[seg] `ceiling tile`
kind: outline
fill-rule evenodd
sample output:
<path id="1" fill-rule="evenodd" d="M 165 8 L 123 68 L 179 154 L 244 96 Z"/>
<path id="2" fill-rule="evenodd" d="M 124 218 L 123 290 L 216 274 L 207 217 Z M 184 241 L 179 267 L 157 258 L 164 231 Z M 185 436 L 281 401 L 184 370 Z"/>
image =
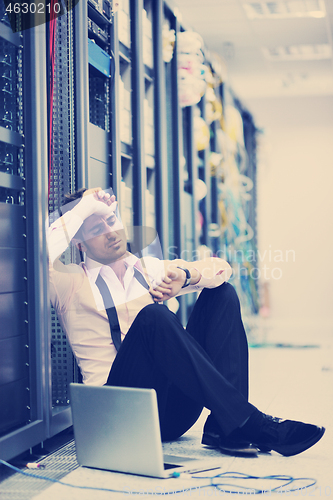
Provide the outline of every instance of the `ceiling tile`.
<path id="1" fill-rule="evenodd" d="M 262 52 L 263 46 L 272 49 L 278 46 L 286 46 L 302 44 L 320 44 L 331 43 L 332 38 L 333 14 L 333 0 L 326 0 L 327 14 L 326 19 L 304 18 L 282 19 L 264 19 L 248 20 L 242 5 L 243 0 L 170 0 L 177 5 L 183 16 L 184 23 L 202 36 L 207 49 L 218 54 L 226 60 L 230 80 L 235 82 L 237 92 L 244 91 L 258 94 L 262 93 L 275 95 L 296 92 L 295 88 L 299 87 L 302 94 L 328 93 L 333 91 L 333 60 L 296 62 L 290 61 L 283 63 L 266 61 Z M 286 89 L 291 74 L 297 74 L 297 82 Z M 256 91 L 256 86 L 262 90 Z M 239 93 L 240 99 L 243 94 Z"/>

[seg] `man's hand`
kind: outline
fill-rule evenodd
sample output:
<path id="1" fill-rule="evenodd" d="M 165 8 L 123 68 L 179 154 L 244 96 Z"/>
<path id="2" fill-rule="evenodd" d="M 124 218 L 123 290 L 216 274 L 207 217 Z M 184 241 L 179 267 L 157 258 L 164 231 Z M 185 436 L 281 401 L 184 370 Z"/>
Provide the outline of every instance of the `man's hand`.
<path id="1" fill-rule="evenodd" d="M 191 264 L 179 259 L 172 261 L 165 261 L 165 275 L 163 280 L 157 287 L 150 289 L 150 293 L 156 302 L 167 300 L 177 295 L 182 288 L 186 280 L 186 274 L 184 270 L 177 267 L 178 266 L 185 268 L 189 268 L 191 273 L 193 282 L 190 284 L 194 284 L 198 282 L 200 278 L 200 274 L 195 269 L 191 269 Z"/>
<path id="2" fill-rule="evenodd" d="M 110 213 L 115 211 L 117 206 L 116 197 L 98 187 L 92 188 L 85 191 L 79 204 L 74 207 L 73 211 L 78 213 L 82 218 L 84 220 L 92 215 L 104 216 L 108 216 Z"/>
<path id="3" fill-rule="evenodd" d="M 163 280 L 158 286 L 153 289 L 151 287 L 150 292 L 156 302 L 167 300 L 174 296 L 178 294 L 185 282 L 186 278 L 186 272 L 180 269 L 169 261 L 166 262 L 165 276 Z"/>

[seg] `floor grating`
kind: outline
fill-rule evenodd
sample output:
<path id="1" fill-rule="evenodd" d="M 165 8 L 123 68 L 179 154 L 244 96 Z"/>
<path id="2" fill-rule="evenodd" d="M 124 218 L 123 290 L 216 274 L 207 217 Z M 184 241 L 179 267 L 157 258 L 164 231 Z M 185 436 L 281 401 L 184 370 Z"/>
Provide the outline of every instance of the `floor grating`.
<path id="1" fill-rule="evenodd" d="M 25 468 L 24 471 L 38 476 L 46 476 L 55 480 L 59 480 L 80 466 L 76 461 L 75 443 L 73 439 L 71 441 L 54 452 L 37 462 L 44 468 L 38 469 L 29 469 Z M 1 496 L 1 500 L 29 500 L 51 485 L 52 483 L 49 481 L 33 477 L 29 478 L 25 475 L 19 473 L 15 473 L 0 483 Z"/>

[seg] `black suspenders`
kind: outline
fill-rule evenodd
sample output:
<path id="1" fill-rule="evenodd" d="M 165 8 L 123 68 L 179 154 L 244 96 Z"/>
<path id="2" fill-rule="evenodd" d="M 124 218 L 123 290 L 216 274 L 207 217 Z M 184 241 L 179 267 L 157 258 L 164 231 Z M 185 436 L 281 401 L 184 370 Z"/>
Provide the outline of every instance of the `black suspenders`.
<path id="1" fill-rule="evenodd" d="M 119 351 L 121 344 L 121 334 L 119 322 L 117 312 L 109 288 L 100 274 L 96 280 L 96 284 L 102 296 L 104 304 L 108 318 L 110 326 L 112 340 L 117 351 Z M 144 277 L 140 271 L 134 267 L 134 276 L 141 285 L 149 291 L 149 286 Z"/>

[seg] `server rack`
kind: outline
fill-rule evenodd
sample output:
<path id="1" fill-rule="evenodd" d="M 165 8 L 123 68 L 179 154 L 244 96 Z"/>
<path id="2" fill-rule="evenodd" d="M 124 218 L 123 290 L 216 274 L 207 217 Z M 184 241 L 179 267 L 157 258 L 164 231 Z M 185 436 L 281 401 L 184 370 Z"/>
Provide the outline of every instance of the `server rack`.
<path id="1" fill-rule="evenodd" d="M 209 146 L 199 153 L 195 149 L 193 130 L 194 106 L 180 108 L 178 100 L 177 57 L 177 36 L 184 28 L 168 3 L 161 0 L 124 0 L 119 11 L 113 14 L 108 0 L 79 1 L 74 9 L 57 19 L 54 41 L 48 24 L 16 35 L 0 20 L 0 42 L 11 43 L 22 56 L 24 95 L 18 101 L 21 130 L 10 131 L 4 113 L 0 125 L 0 149 L 14 148 L 19 154 L 13 173 L 0 157 L 1 218 L 9 222 L 0 228 L 0 250 L 9 253 L 3 243 L 11 233 L 12 254 L 26 259 L 9 278 L 14 283 L 22 277 L 28 278 L 18 287 L 0 288 L 1 299 L 19 297 L 21 310 L 13 331 L 25 331 L 24 335 L 11 335 L 20 345 L 10 364 L 18 368 L 16 379 L 8 383 L 22 384 L 21 411 L 14 406 L 0 367 L 0 390 L 17 418 L 14 428 L 1 416 L 0 458 L 8 459 L 45 440 L 71 425 L 68 384 L 79 375 L 66 339 L 49 304 L 45 228 L 46 216 L 61 209 L 63 193 L 85 186 L 112 187 L 118 199 L 121 217 L 127 229 L 130 243 L 139 238 L 141 250 L 145 245 L 146 226 L 156 229 L 161 243 L 164 258 L 193 257 L 199 244 L 206 244 L 216 253 L 223 244 L 223 237 L 211 236 L 210 224 L 219 224 L 218 201 L 218 178 L 210 173 L 209 152 L 219 151 L 215 133 L 220 126 L 218 122 L 211 123 L 211 138 Z M 175 32 L 176 40 L 173 56 L 169 62 L 163 62 L 162 30 L 164 23 Z M 184 296 L 179 299 L 178 315 L 185 325 L 195 297 Z M 195 197 L 196 179 L 204 180 L 209 193 L 199 204 Z M 195 220 L 198 209 L 204 214 L 203 232 L 199 231 Z M 254 145 L 252 122 L 247 140 L 249 155 Z M 68 250 L 64 257 L 67 262 L 77 260 L 75 252 Z M 0 308 L 1 320 L 9 322 L 5 317 L 6 302 L 2 300 Z M 205 97 L 198 104 L 201 115 L 205 119 Z M 250 208 L 249 217 L 255 218 L 255 200 Z M 54 42 L 54 59 L 46 56 Z M 255 160 L 249 168 L 249 175 L 255 175 Z M 7 231 L 11 221 L 15 221 L 16 231 Z M 2 334 L 1 342 L 11 342 Z"/>
<path id="2" fill-rule="evenodd" d="M 32 34 L 12 32 L 6 15 L 1 6 L 0 35 L 0 59 L 2 87 L 1 100 L 0 148 L 1 152 L 1 198 L 0 202 L 1 220 L 1 347 L 1 421 L 0 448 L 2 458 L 13 456 L 44 440 L 47 434 L 46 410 L 48 403 L 48 373 L 43 374 L 47 352 L 47 329 L 49 308 L 45 291 L 46 279 L 45 273 L 46 259 L 42 250 L 45 243 L 44 218 L 47 212 L 45 203 L 44 166 L 47 156 L 44 139 L 47 128 L 40 104 L 46 109 L 45 74 L 45 41 L 43 28 Z"/>
<path id="3" fill-rule="evenodd" d="M 76 135 L 74 75 L 74 10 L 69 10 L 66 14 L 51 22 L 47 26 L 47 39 L 50 49 L 48 89 L 48 114 L 50 123 L 48 143 L 49 162 L 48 183 L 48 200 L 50 216 L 50 222 L 59 217 L 65 192 L 74 191 L 76 183 Z M 51 373 L 51 402 L 50 435 L 55 434 L 63 429 L 64 423 L 70 426 L 69 391 L 69 383 L 75 379 L 75 366 L 70 347 L 53 308 L 51 308 L 51 349 L 50 353 Z M 69 247 L 63 256 L 64 263 L 72 262 L 75 256 Z"/>
<path id="4" fill-rule="evenodd" d="M 15 396 L 10 399 L 11 405 L 2 406 L 0 432 L 6 431 L 28 421 L 30 417 L 28 388 L 29 370 L 27 315 L 27 266 L 26 226 L 25 185 L 24 135 L 23 112 L 23 51 L 21 45 L 21 37 L 12 34 L 9 26 L 5 24 L 2 28 L 0 44 L 1 85 L 2 103 L 1 101 L 0 144 L 1 169 L 0 176 L 0 206 L 2 223 L 0 258 L 1 272 L 1 322 L 3 326 L 1 333 L 0 363 L 4 368 L 1 372 L 1 399 L 6 400 L 12 392 Z M 15 314 L 16 309 L 20 311 L 20 315 Z M 17 228 L 16 232 L 11 230 Z"/>

